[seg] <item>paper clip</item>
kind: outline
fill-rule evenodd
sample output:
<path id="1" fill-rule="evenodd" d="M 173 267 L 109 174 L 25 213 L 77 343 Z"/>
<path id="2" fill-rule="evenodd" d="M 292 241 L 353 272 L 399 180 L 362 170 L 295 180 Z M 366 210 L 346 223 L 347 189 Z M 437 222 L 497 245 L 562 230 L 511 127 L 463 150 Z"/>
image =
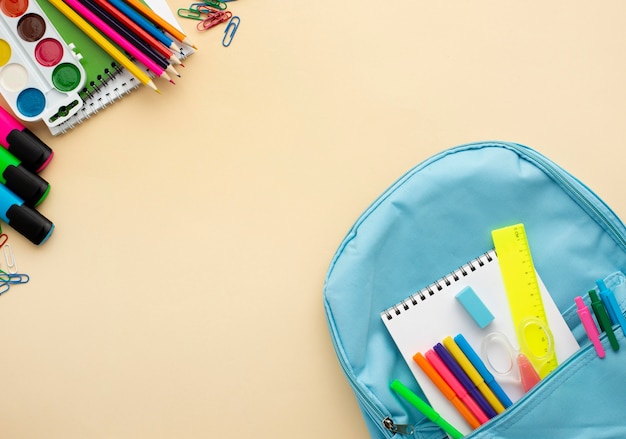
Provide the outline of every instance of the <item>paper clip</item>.
<path id="1" fill-rule="evenodd" d="M 6 244 L 3 248 L 4 256 L 5 254 L 5 259 L 7 266 L 7 270 L 9 274 L 16 274 L 17 272 L 17 268 L 13 252 L 12 253 L 12 248 L 10 244 Z"/>
<path id="2" fill-rule="evenodd" d="M 14 274 L 9 274 L 8 277 L 9 280 L 5 283 L 12 284 L 24 284 L 29 282 L 30 278 L 28 274 L 22 273 L 16 273 Z"/>
<path id="3" fill-rule="evenodd" d="M 0 247 L 4 246 L 8 240 L 8 235 L 7 235 L 4 233 L 0 233 Z"/>
<path id="4" fill-rule="evenodd" d="M 219 11 L 218 13 L 212 14 L 207 18 L 197 25 L 197 29 L 200 31 L 205 31 L 217 25 L 227 21 L 232 17 L 232 13 L 229 11 Z"/>
<path id="5" fill-rule="evenodd" d="M 222 41 L 223 47 L 228 47 L 231 43 L 238 28 L 241 21 L 238 16 L 233 16 L 230 20 L 224 32 L 224 36 Z M 230 35 L 228 34 L 230 29 Z"/>
<path id="6" fill-rule="evenodd" d="M 205 4 L 211 7 L 216 8 L 223 11 L 224 10 L 228 7 L 227 6 L 224 2 L 217 0 L 203 0 Z"/>
<path id="7" fill-rule="evenodd" d="M 184 18 L 201 21 L 203 19 L 199 10 L 198 9 L 190 8 L 179 8 L 177 11 L 178 16 Z"/>
<path id="8" fill-rule="evenodd" d="M 10 288 L 10 284 L 6 282 L 2 282 L 4 283 L 0 283 L 0 295 L 1 295 L 7 292 Z"/>

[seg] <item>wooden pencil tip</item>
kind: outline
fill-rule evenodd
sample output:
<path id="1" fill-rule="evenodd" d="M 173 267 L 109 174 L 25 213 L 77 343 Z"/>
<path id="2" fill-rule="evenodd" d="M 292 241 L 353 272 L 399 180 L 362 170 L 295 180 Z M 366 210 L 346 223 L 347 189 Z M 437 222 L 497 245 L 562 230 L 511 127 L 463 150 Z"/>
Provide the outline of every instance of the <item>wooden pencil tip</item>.
<path id="1" fill-rule="evenodd" d="M 176 71 L 172 65 L 168 65 L 166 70 L 171 73 L 178 77 L 182 76 Z"/>
<path id="2" fill-rule="evenodd" d="M 156 86 L 152 80 L 151 80 L 147 82 L 146 85 L 151 88 L 155 91 L 160 94 L 161 93 Z"/>
<path id="3" fill-rule="evenodd" d="M 169 82 L 175 85 L 175 82 L 174 81 L 170 79 Z"/>

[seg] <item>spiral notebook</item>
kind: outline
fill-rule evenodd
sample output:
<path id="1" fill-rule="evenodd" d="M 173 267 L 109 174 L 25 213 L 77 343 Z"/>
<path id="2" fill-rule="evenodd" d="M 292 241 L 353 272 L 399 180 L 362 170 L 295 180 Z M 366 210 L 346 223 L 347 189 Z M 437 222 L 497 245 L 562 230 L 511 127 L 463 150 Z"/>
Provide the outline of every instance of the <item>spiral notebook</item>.
<path id="1" fill-rule="evenodd" d="M 81 64 L 85 70 L 87 77 L 85 88 L 80 94 L 83 101 L 83 106 L 76 114 L 60 125 L 48 128 L 53 135 L 62 134 L 123 97 L 142 84 L 126 70 L 117 66 L 114 59 L 95 43 L 50 3 L 46 0 L 36 0 L 66 43 L 75 46 L 75 51 L 82 56 Z M 165 0 L 144 0 L 158 15 L 180 28 L 171 10 Z M 180 59 L 184 59 L 195 51 L 190 47 L 179 43 L 181 47 Z"/>
<path id="2" fill-rule="evenodd" d="M 506 335 L 512 344 L 517 347 L 517 338 L 511 317 L 500 269 L 495 251 L 491 250 L 439 279 L 391 307 L 381 312 L 381 318 L 406 362 L 430 403 L 444 418 L 466 435 L 471 430 L 463 418 L 411 358 L 418 352 L 424 353 L 448 336 L 455 336 L 461 332 L 476 352 L 480 353 L 482 339 L 491 332 L 498 331 Z M 549 325 L 553 334 L 557 359 L 560 364 L 579 349 L 579 345 L 562 317 L 545 286 L 538 275 L 538 281 Z M 494 320 L 482 329 L 475 323 L 455 296 L 467 286 L 471 287 L 494 316 Z M 496 378 L 512 401 L 517 401 L 522 395 L 521 387 L 518 383 L 502 381 Z"/>

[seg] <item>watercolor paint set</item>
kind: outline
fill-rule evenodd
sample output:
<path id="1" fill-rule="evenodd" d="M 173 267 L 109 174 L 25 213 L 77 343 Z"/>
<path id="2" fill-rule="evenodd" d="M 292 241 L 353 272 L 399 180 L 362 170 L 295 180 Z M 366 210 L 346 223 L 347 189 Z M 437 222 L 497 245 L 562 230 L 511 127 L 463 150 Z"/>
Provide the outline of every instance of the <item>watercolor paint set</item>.
<path id="1" fill-rule="evenodd" d="M 60 124 L 79 111 L 83 103 L 79 93 L 85 85 L 86 76 L 83 66 L 79 63 L 80 57 L 65 42 L 35 0 L 2 0 L 0 4 L 0 92 L 17 117 L 28 122 L 43 120 L 46 125 L 52 127 Z"/>

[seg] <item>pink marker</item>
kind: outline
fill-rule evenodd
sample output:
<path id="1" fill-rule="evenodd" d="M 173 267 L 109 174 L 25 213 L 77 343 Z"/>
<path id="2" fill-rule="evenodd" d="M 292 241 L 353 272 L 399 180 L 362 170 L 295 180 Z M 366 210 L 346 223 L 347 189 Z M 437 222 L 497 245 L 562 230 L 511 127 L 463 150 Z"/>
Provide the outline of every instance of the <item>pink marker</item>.
<path id="1" fill-rule="evenodd" d="M 591 316 L 590 309 L 585 305 L 581 296 L 575 296 L 575 302 L 577 306 L 577 312 L 588 337 L 594 346 L 594 347 L 599 358 L 605 358 L 605 352 L 603 347 L 599 338 L 599 332 Z"/>
<path id="2" fill-rule="evenodd" d="M 426 358 L 447 384 L 451 387 L 454 392 L 476 418 L 480 424 L 483 424 L 489 420 L 487 416 L 448 368 L 434 350 L 431 349 L 424 354 Z"/>
<path id="3" fill-rule="evenodd" d="M 53 156 L 53 152 L 51 148 L 25 127 L 14 117 L 6 110 L 0 106 L 0 144 L 12 154 L 16 158 L 20 160 L 22 165 L 26 169 L 32 172 L 39 172 L 45 168 L 51 160 Z"/>
<path id="4" fill-rule="evenodd" d="M 64 0 L 65 3 L 72 8 L 93 26 L 99 30 L 144 65 L 158 76 L 166 79 L 173 83 L 171 79 L 164 69 L 157 64 L 150 58 L 107 24 L 78 0 Z"/>

